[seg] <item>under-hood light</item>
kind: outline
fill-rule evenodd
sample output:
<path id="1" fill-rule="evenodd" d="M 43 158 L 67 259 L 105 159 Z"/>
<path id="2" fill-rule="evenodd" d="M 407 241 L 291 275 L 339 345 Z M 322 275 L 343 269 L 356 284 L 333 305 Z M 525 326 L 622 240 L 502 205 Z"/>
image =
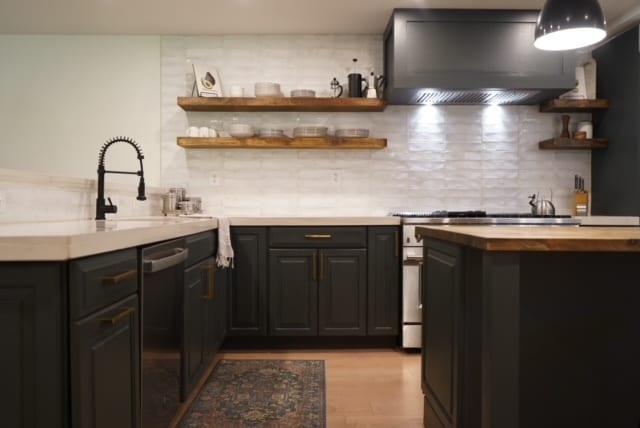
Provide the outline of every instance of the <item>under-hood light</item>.
<path id="1" fill-rule="evenodd" d="M 429 89 L 418 93 L 413 103 L 419 104 L 432 105 L 438 104 L 489 105 L 517 104 L 537 95 L 540 91 L 514 90 L 441 90 Z"/>
<path id="2" fill-rule="evenodd" d="M 539 49 L 544 50 L 558 51 L 576 49 L 592 45 L 604 39 L 606 35 L 606 24 L 602 10 L 597 0 L 547 0 L 538 17 L 536 26 L 534 46 Z"/>

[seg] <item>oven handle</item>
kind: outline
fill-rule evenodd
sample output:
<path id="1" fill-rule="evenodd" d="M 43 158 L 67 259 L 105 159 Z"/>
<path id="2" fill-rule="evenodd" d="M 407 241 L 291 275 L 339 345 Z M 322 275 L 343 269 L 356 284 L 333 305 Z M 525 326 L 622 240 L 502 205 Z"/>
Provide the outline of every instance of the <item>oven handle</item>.
<path id="1" fill-rule="evenodd" d="M 419 303 L 418 308 L 422 310 L 423 304 L 422 305 L 423 300 L 423 292 L 422 275 L 423 263 L 422 258 L 418 264 L 418 285 Z"/>
<path id="2" fill-rule="evenodd" d="M 143 271 L 146 273 L 152 273 L 161 271 L 172 267 L 186 260 L 188 256 L 188 248 L 174 248 L 168 251 L 150 255 L 148 258 L 143 259 Z"/>

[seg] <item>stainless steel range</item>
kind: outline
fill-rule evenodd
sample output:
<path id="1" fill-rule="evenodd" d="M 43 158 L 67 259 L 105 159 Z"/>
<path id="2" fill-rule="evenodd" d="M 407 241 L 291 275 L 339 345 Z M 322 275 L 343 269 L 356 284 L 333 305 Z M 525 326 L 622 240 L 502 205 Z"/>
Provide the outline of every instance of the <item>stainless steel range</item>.
<path id="1" fill-rule="evenodd" d="M 435 211 L 431 212 L 419 211 L 401 211 L 389 213 L 391 215 L 401 217 L 403 226 L 403 317 L 402 344 L 403 348 L 421 348 L 422 292 L 423 256 L 422 245 L 415 239 L 415 225 L 487 225 L 491 226 L 508 225 L 539 225 L 580 226 L 580 221 L 569 216 L 537 216 L 527 213 L 504 213 L 488 214 L 484 211 Z"/>

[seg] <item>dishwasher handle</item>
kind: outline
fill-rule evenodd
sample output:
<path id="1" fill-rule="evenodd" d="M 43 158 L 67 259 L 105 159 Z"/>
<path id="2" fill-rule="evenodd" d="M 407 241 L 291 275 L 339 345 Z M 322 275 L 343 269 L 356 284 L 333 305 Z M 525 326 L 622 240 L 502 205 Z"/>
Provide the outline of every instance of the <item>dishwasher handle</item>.
<path id="1" fill-rule="evenodd" d="M 143 259 L 143 272 L 150 273 L 158 272 L 172 267 L 186 260 L 188 256 L 188 248 L 172 248 L 171 250 L 160 252 L 149 256 Z"/>

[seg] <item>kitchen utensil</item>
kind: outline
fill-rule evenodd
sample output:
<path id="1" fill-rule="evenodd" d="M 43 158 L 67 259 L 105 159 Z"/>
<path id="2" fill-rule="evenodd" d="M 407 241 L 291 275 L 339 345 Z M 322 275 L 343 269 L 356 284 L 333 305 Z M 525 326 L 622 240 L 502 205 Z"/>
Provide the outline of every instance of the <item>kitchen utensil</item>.
<path id="1" fill-rule="evenodd" d="M 368 86 L 366 79 L 363 78 L 361 74 L 357 73 L 350 73 L 348 77 L 349 90 L 348 91 L 349 97 L 363 97 L 363 94 L 367 92 Z M 362 86 L 364 82 L 364 87 Z"/>
<path id="2" fill-rule="evenodd" d="M 562 130 L 560 136 L 562 138 L 570 138 L 569 128 L 569 124 L 570 116 L 568 115 L 562 115 L 561 120 L 562 118 Z"/>
<path id="3" fill-rule="evenodd" d="M 169 192 L 162 194 L 162 212 L 165 216 L 176 211 L 177 201 L 177 194 Z"/>
<path id="4" fill-rule="evenodd" d="M 334 98 L 338 98 L 342 95 L 343 91 L 343 89 L 342 85 L 340 85 L 339 81 L 334 77 L 330 83 L 330 87 L 332 96 Z"/>
<path id="5" fill-rule="evenodd" d="M 551 216 L 555 215 L 555 207 L 550 200 L 539 199 L 539 194 L 534 194 L 528 197 L 530 198 L 529 204 L 532 206 L 531 211 L 532 215 L 541 216 Z M 552 190 L 550 199 L 552 199 Z"/>
<path id="6" fill-rule="evenodd" d="M 176 195 L 176 202 L 181 202 L 179 201 L 185 200 L 186 196 L 186 189 L 184 188 L 170 188 L 169 191 L 169 193 L 175 193 Z"/>

